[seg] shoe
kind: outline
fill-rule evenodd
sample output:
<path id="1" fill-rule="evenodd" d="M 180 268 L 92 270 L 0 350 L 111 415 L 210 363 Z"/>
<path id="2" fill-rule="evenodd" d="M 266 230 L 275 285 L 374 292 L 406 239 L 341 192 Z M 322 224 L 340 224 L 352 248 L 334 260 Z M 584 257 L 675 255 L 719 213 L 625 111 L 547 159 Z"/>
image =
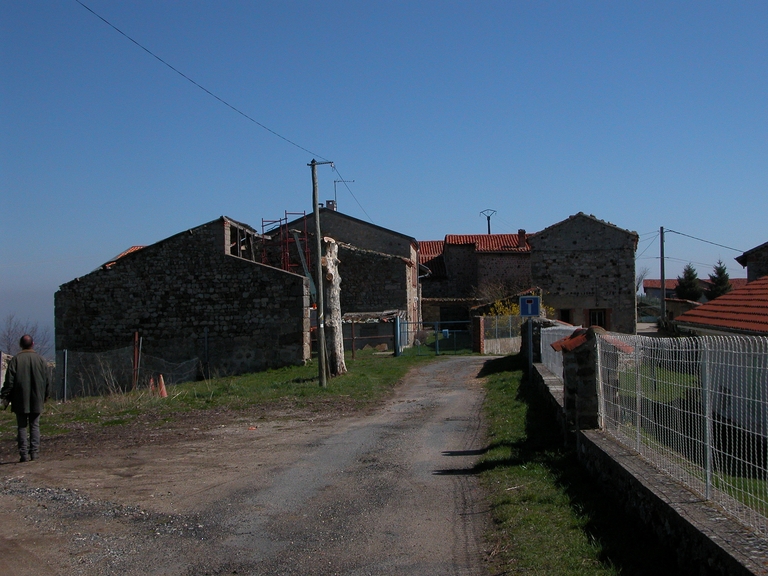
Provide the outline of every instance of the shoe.
<path id="1" fill-rule="evenodd" d="M 30 460 L 34 461 L 39 459 L 39 454 L 37 453 L 30 453 Z"/>
<path id="2" fill-rule="evenodd" d="M 30 461 L 30 459 L 28 455 L 21 455 L 20 458 L 19 462 L 26 462 Z"/>

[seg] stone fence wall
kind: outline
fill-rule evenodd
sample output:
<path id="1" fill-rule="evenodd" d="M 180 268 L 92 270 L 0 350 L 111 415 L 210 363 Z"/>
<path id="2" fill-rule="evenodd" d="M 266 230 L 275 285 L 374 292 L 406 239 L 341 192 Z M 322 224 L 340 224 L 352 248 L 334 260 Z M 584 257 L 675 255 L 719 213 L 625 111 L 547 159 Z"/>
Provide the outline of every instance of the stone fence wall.
<path id="1" fill-rule="evenodd" d="M 659 540 L 677 551 L 680 573 L 694 575 L 733 575 L 768 574 L 768 542 L 676 482 L 615 442 L 598 429 L 597 398 L 595 371 L 595 331 L 590 329 L 576 334 L 571 339 L 572 349 L 566 344 L 564 358 L 565 385 L 542 364 L 535 363 L 530 379 L 552 407 L 553 418 L 561 428 L 566 442 L 575 445 L 580 462 L 591 472 L 599 486 L 612 491 L 622 502 L 628 514 L 636 515 L 657 534 Z"/>

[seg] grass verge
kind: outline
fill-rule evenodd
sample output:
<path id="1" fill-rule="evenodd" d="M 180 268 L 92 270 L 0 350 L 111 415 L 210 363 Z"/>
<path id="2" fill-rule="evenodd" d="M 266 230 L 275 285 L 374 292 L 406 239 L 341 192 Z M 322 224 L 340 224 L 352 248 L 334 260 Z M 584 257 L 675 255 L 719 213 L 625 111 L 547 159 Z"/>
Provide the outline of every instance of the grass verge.
<path id="1" fill-rule="evenodd" d="M 69 431 L 73 423 L 93 424 L 107 427 L 128 425 L 140 418 L 152 420 L 159 423 L 172 419 L 174 414 L 203 410 L 245 410 L 253 408 L 296 409 L 313 411 L 332 410 L 359 410 L 378 403 L 392 391 L 396 383 L 415 365 L 433 360 L 435 356 L 380 356 L 371 351 L 357 351 L 356 359 L 346 358 L 348 373 L 339 377 L 329 379 L 326 389 L 318 386 L 317 364 L 313 363 L 302 366 L 287 367 L 263 372 L 186 383 L 168 387 L 168 398 L 160 398 L 144 390 L 93 397 L 78 398 L 67 402 L 48 402 L 41 423 L 41 433 L 51 436 Z M 0 434 L 15 436 L 15 416 L 9 411 L 0 412 Z"/>
<path id="2" fill-rule="evenodd" d="M 564 439 L 548 404 L 532 390 L 523 376 L 526 360 L 519 355 L 489 361 L 481 374 L 487 376 L 487 394 L 485 410 L 489 432 L 488 449 L 478 464 L 481 480 L 488 492 L 492 516 L 492 526 L 489 536 L 493 574 L 593 575 L 676 574 L 676 560 L 670 551 L 662 549 L 654 538 L 637 519 L 625 514 L 619 502 L 599 488 L 578 462 L 574 451 L 565 447 Z"/>

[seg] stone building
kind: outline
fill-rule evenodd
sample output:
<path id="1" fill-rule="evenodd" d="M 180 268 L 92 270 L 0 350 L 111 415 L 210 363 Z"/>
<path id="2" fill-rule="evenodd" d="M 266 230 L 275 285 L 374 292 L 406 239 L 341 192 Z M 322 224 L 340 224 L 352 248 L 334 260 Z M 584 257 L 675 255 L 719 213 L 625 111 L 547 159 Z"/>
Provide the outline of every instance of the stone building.
<path id="1" fill-rule="evenodd" d="M 406 321 L 416 321 L 420 319 L 418 268 L 419 244 L 414 238 L 347 215 L 330 208 L 323 208 L 319 210 L 321 233 L 324 237 L 332 237 L 339 245 L 339 273 L 341 277 L 341 301 L 342 313 L 366 313 L 401 310 Z M 315 275 L 315 266 L 312 262 L 312 254 L 315 245 L 314 216 L 309 214 L 291 221 L 281 222 L 279 226 L 265 233 L 264 262 L 277 267 L 288 267 L 295 270 L 302 269 L 299 254 L 301 249 L 311 275 Z M 292 230 L 301 231 L 300 244 L 296 243 L 291 234 Z"/>
<path id="2" fill-rule="evenodd" d="M 422 280 L 422 312 L 425 320 L 456 320 L 468 318 L 478 306 L 490 300 L 506 297 L 534 288 L 542 290 L 544 304 L 555 309 L 556 318 L 569 323 L 600 326 L 613 331 L 634 333 L 636 325 L 635 286 L 635 254 L 638 238 L 637 234 L 587 215 L 580 213 L 536 233 L 528 234 L 522 229 L 516 234 L 466 235 L 447 235 L 444 241 L 421 241 L 420 263 L 430 270 L 430 275 Z"/>
<path id="3" fill-rule="evenodd" d="M 463 320 L 469 318 L 472 308 L 496 297 L 508 296 L 529 288 L 531 284 L 530 267 L 530 251 L 525 230 L 519 230 L 518 234 L 460 235 L 446 235 L 443 241 L 420 241 L 420 261 L 430 272 L 422 278 L 422 312 L 425 320 Z"/>
<path id="4" fill-rule="evenodd" d="M 638 239 L 637 234 L 583 213 L 578 213 L 529 237 L 531 274 L 533 284 L 543 290 L 543 303 L 555 309 L 557 319 L 570 323 L 588 326 L 599 326 L 611 331 L 633 334 L 636 330 L 635 255 Z"/>
<path id="5" fill-rule="evenodd" d="M 738 263 L 747 268 L 747 281 L 752 282 L 764 276 L 768 275 L 768 242 L 765 243 L 745 252 L 740 256 L 735 258 Z"/>
<path id="6" fill-rule="evenodd" d="M 273 367 L 303 363 L 309 359 L 309 290 L 306 278 L 258 262 L 257 246 L 261 236 L 250 227 L 225 216 L 145 247 L 136 247 L 90 273 L 62 285 L 55 295 L 55 350 L 98 352 L 128 346 L 133 342 L 135 331 L 141 336 L 143 352 L 175 363 L 197 357 L 212 373 L 240 373 Z"/>

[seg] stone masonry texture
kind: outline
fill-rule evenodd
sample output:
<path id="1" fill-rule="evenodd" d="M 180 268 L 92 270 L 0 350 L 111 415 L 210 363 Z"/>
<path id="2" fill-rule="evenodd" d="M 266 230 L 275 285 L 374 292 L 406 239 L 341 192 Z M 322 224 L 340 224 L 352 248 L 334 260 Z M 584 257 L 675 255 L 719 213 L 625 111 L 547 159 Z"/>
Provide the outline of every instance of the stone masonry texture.
<path id="1" fill-rule="evenodd" d="M 309 357 L 309 294 L 307 280 L 303 277 L 228 254 L 230 243 L 230 221 L 223 217 L 127 255 L 112 264 L 61 286 L 55 297 L 55 334 L 57 350 L 103 351 L 131 345 L 135 330 L 143 338 L 143 352 L 175 363 L 198 357 L 214 373 L 238 373 L 306 362 Z"/>

